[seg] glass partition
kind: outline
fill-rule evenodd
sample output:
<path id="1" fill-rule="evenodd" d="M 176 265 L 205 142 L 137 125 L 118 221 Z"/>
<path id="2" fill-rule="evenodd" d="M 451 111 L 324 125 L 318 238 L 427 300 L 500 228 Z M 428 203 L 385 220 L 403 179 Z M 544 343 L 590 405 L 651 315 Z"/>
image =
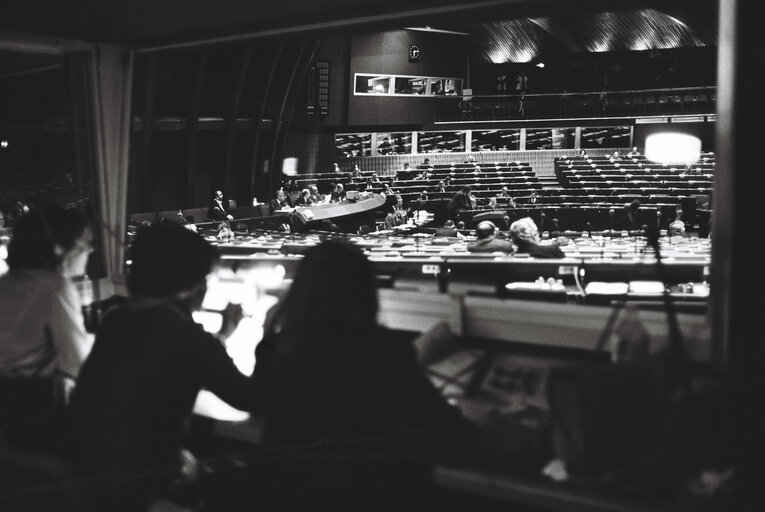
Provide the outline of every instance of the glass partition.
<path id="1" fill-rule="evenodd" d="M 552 137 L 552 129 L 526 129 L 526 141 L 525 150 L 545 150 L 553 148 Z"/>
<path id="2" fill-rule="evenodd" d="M 457 132 L 418 132 L 418 153 L 433 153 L 456 152 L 465 152 L 465 131 Z"/>
<path id="3" fill-rule="evenodd" d="M 575 128 L 555 128 L 551 130 L 552 134 L 552 149 L 575 149 Z"/>
<path id="4" fill-rule="evenodd" d="M 376 149 L 377 155 L 386 155 L 411 154 L 412 150 L 412 132 L 392 133 L 382 133 L 378 132 L 376 135 Z"/>
<path id="5" fill-rule="evenodd" d="M 477 131 L 472 131 L 472 140 L 471 149 L 473 152 L 484 151 L 496 151 L 519 150 L 520 130 L 499 130 Z"/>
<path id="6" fill-rule="evenodd" d="M 631 127 L 627 126 L 619 126 L 617 127 L 586 127 L 582 128 L 581 141 L 581 148 L 589 149 L 596 148 L 627 148 L 631 146 Z"/>
<path id="7" fill-rule="evenodd" d="M 357 75 L 355 83 L 355 93 L 360 94 L 388 94 L 389 92 L 391 78 L 388 76 L 364 75 Z"/>
<path id="8" fill-rule="evenodd" d="M 7 270 L 4 259 L 7 254 L 6 247 L 17 220 L 31 209 L 50 203 L 79 210 L 88 218 L 94 237 L 93 246 L 96 250 L 91 254 L 86 272 L 90 277 L 100 277 L 104 272 L 97 213 L 97 190 L 95 186 L 93 161 L 88 152 L 92 147 L 91 133 L 86 122 L 87 89 L 85 80 L 87 69 L 85 59 L 69 56 L 0 51 L 0 59 L 12 72 L 4 73 L 0 78 L 0 272 Z"/>
<path id="9" fill-rule="evenodd" d="M 335 141 L 336 153 L 338 157 L 346 157 L 371 156 L 371 145 L 372 133 L 362 133 L 360 134 L 335 134 Z"/>
<path id="10" fill-rule="evenodd" d="M 372 74 L 364 74 L 356 73 L 354 79 L 354 95 L 376 95 L 411 96 L 462 95 L 462 79 L 454 77 L 439 77 L 417 76 Z"/>

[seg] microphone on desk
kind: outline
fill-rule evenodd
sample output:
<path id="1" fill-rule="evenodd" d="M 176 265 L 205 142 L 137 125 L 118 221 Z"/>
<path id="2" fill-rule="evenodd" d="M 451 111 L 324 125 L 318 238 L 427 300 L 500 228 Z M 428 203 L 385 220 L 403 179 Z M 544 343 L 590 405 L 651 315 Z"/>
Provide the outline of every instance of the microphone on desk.
<path id="1" fill-rule="evenodd" d="M 543 229 L 545 219 L 546 215 L 545 212 L 541 212 L 540 217 L 540 223 L 539 230 L 542 231 Z"/>
<path id="2" fill-rule="evenodd" d="M 660 225 L 662 214 L 661 210 L 659 208 L 656 213 L 657 218 L 656 225 L 657 230 L 661 229 L 660 228 Z"/>
<path id="3" fill-rule="evenodd" d="M 554 226 L 556 231 L 560 232 L 561 230 L 559 227 L 558 222 L 558 218 L 554 218 L 553 217 L 552 222 Z"/>
<path id="4" fill-rule="evenodd" d="M 586 225 L 591 235 L 594 230 L 593 226 L 592 225 L 588 220 L 586 223 Z"/>

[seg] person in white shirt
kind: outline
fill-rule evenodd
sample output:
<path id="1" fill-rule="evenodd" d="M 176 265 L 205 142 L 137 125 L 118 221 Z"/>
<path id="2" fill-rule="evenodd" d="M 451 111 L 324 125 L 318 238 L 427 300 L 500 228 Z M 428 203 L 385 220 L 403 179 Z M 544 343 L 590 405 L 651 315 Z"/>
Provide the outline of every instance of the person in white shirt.
<path id="1" fill-rule="evenodd" d="M 89 255 L 92 250 L 92 234 L 83 215 L 75 210 L 66 210 L 52 205 L 33 209 L 18 220 L 8 252 L 9 271 L 0 278 L 0 382 L 3 405 L 16 398 L 25 400 L 26 405 L 3 422 L 3 434 L 10 443 L 32 443 L 31 449 L 39 448 L 53 436 L 56 427 L 39 418 L 55 418 L 55 410 L 64 403 L 92 346 L 93 337 L 85 330 L 81 301 L 71 278 L 84 275 Z"/>

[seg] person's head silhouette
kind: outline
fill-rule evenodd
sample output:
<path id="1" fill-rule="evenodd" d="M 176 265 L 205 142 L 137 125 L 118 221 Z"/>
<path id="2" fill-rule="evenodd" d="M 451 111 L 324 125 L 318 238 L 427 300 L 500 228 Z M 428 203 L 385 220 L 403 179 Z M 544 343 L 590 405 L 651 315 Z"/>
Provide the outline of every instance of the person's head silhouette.
<path id="1" fill-rule="evenodd" d="M 340 345 L 347 342 L 360 342 L 364 336 L 354 334 L 377 325 L 376 317 L 378 308 L 377 290 L 374 268 L 359 248 L 341 240 L 329 240 L 310 249 L 298 268 L 292 285 L 267 330 L 283 333 L 288 340 L 283 348 L 287 351 L 300 351 L 315 343 L 324 346 Z"/>

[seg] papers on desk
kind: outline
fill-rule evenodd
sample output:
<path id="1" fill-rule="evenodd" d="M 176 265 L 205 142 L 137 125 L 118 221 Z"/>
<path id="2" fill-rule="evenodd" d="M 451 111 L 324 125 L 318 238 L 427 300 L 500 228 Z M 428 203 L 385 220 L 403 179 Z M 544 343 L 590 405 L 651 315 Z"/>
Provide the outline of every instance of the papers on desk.
<path id="1" fill-rule="evenodd" d="M 629 290 L 629 285 L 624 282 L 609 282 L 591 281 L 585 288 L 585 295 L 626 295 Z"/>
<path id="2" fill-rule="evenodd" d="M 659 281 L 631 281 L 629 284 L 629 293 L 649 295 L 660 295 L 664 293 L 664 284 Z"/>

